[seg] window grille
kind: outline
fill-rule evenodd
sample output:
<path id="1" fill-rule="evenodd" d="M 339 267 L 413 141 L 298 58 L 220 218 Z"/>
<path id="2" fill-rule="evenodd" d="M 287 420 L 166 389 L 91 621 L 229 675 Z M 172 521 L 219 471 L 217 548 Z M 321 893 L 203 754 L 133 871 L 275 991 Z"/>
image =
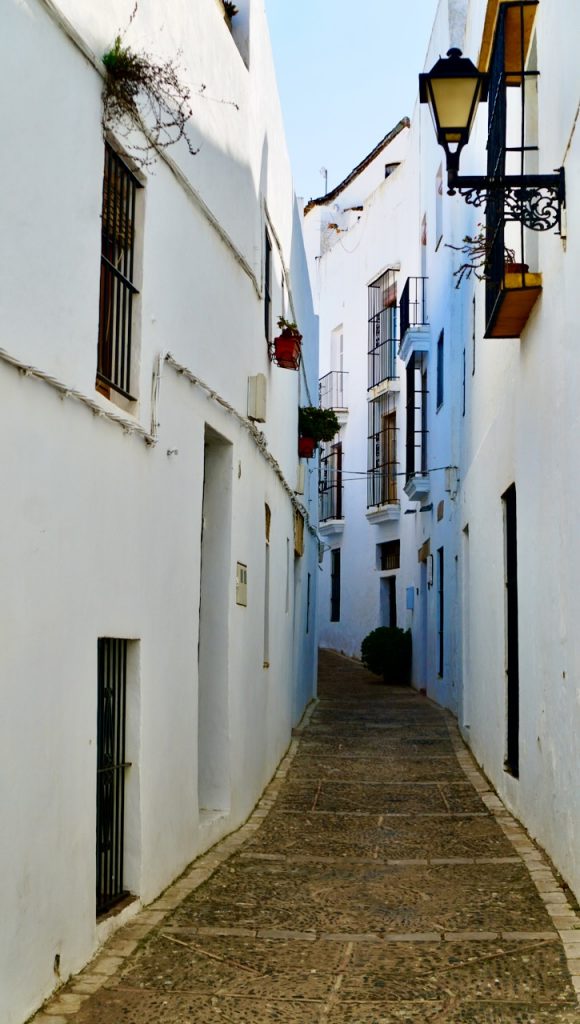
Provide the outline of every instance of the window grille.
<path id="1" fill-rule="evenodd" d="M 97 776 L 96 899 L 97 914 L 102 914 L 126 896 L 123 879 L 124 842 L 125 777 L 127 766 L 125 748 L 127 661 L 128 640 L 101 637 L 98 642 Z"/>
<path id="2" fill-rule="evenodd" d="M 398 503 L 397 423 L 396 419 L 395 396 L 388 392 L 369 402 L 368 460 L 367 465 L 367 507 L 386 504 Z"/>
<path id="3" fill-rule="evenodd" d="M 427 372 L 425 354 L 416 352 L 411 355 L 406 370 L 407 403 L 406 408 L 406 469 L 405 473 L 407 481 L 417 474 L 423 474 L 427 472 L 427 442 L 428 438 L 427 421 Z"/>
<path id="4" fill-rule="evenodd" d="M 340 549 L 333 549 L 331 552 L 331 598 L 330 621 L 335 622 L 340 621 L 341 574 L 341 553 Z"/>
<path id="5" fill-rule="evenodd" d="M 378 545 L 379 553 L 379 563 L 381 571 L 395 570 L 400 567 L 400 540 L 397 539 L 392 541 L 384 542 Z"/>
<path id="6" fill-rule="evenodd" d="M 330 445 L 324 445 L 321 455 L 320 464 L 319 505 L 319 518 L 321 522 L 331 519 L 343 519 L 342 496 L 342 472 L 343 454 L 342 443 L 338 442 Z"/>
<path id="7" fill-rule="evenodd" d="M 109 398 L 111 389 L 132 400 L 131 373 L 134 297 L 138 292 L 135 281 L 136 194 L 141 184 L 122 159 L 109 144 L 105 144 L 105 157 L 103 186 L 101 244 L 101 265 L 97 378 L 97 389 Z"/>
<path id="8" fill-rule="evenodd" d="M 369 286 L 368 291 L 368 387 L 371 388 L 386 380 L 397 379 L 396 363 L 396 357 L 399 335 L 399 313 L 396 303 L 396 271 L 388 270 Z"/>
<path id="9" fill-rule="evenodd" d="M 272 338 L 271 315 L 271 307 L 272 303 L 271 299 L 272 283 L 272 245 L 267 231 L 265 231 L 265 259 L 264 282 L 264 323 L 266 340 L 269 344 Z"/>

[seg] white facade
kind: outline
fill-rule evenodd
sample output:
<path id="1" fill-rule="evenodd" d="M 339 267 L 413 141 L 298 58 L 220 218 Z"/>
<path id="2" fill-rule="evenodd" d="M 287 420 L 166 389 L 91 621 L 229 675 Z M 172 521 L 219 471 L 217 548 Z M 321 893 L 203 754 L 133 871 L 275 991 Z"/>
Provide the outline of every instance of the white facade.
<path id="1" fill-rule="evenodd" d="M 0 1020 L 20 1024 L 59 983 L 88 962 L 111 923 L 95 919 L 95 806 L 97 751 L 98 638 L 127 640 L 127 701 L 123 888 L 136 897 L 132 908 L 152 901 L 194 857 L 244 821 L 287 748 L 292 726 L 313 694 L 316 665 L 316 488 L 297 495 L 297 410 L 316 396 L 317 337 L 298 212 L 295 204 L 264 14 L 260 2 L 242 2 L 230 34 L 219 0 L 190 5 L 165 4 L 162 11 L 140 5 L 124 39 L 164 60 L 181 51 L 182 77 L 191 88 L 193 115 L 189 130 L 196 157 L 181 144 L 141 171 L 135 223 L 135 283 L 131 399 L 96 391 L 104 147 L 101 125 L 102 55 L 131 16 L 132 2 L 7 0 L 0 43 L 3 95 L 18 97 L 3 110 L 0 372 L 3 494 L 0 537 L 1 827 Z M 270 317 L 296 318 L 305 340 L 300 374 L 271 363 L 265 336 L 265 232 L 271 241 Z M 266 381 L 266 422 L 248 420 L 248 378 L 262 373 Z M 246 605 L 236 581 L 242 566 L 247 574 Z M 123 136 L 110 141 L 130 167 Z M 301 513 L 305 518 L 303 555 L 299 550 Z"/>
<path id="2" fill-rule="evenodd" d="M 575 893 L 580 894 L 580 654 L 574 635 L 580 612 L 576 575 L 580 565 L 580 541 L 573 523 L 579 485 L 572 467 L 579 418 L 577 398 L 580 358 L 574 340 L 573 282 L 578 278 L 580 256 L 576 238 L 580 169 L 577 109 L 577 40 L 580 15 L 574 4 L 541 2 L 526 11 L 525 69 L 541 71 L 526 82 L 525 143 L 539 147 L 525 158 L 528 172 L 546 174 L 564 166 L 567 192 L 562 232 L 525 230 L 522 258 L 518 223 L 506 225 L 505 242 L 528 267 L 523 298 L 536 297 L 512 338 L 504 316 L 521 281 L 501 283 L 496 324 L 485 311 L 487 283 L 472 276 L 457 288 L 456 269 L 465 258 L 451 248 L 485 224 L 486 212 L 446 193 L 445 156 L 436 141 L 428 108 L 417 105 L 407 134 L 405 162 L 382 185 L 358 196 L 360 221 L 353 228 L 338 219 L 350 203 L 347 192 L 318 200 L 305 215 L 311 271 L 319 290 L 322 378 L 331 366 L 325 351 L 333 331 L 344 323 L 344 368 L 349 370 L 348 417 L 344 431 L 344 514 L 327 543 L 341 548 L 341 621 L 329 623 L 330 555 L 325 555 L 319 612 L 322 643 L 356 655 L 363 635 L 384 621 L 373 549 L 382 538 L 400 537 L 401 551 L 397 582 L 397 623 L 413 630 L 413 683 L 455 712 L 473 752 L 504 800 L 548 853 Z M 398 262 L 397 303 L 408 278 L 426 278 L 428 327 L 410 325 L 399 346 L 398 459 L 407 480 L 406 406 L 409 361 L 414 354 L 426 372 L 425 420 L 421 423 L 419 394 L 413 424 L 419 450 L 426 436 L 425 473 L 418 464 L 401 497 L 400 517 L 378 525 L 367 514 L 364 498 L 345 470 L 369 470 L 365 447 L 367 431 L 365 287 L 393 262 Z M 485 70 L 502 16 L 502 0 L 441 0 L 425 64 L 426 71 L 454 44 Z M 487 105 L 481 106 L 471 141 L 462 153 L 460 174 L 486 174 Z M 507 94 L 507 145 L 520 127 L 521 87 L 514 81 Z M 510 509 L 516 494 L 517 573 L 507 587 Z M 320 217 L 350 230 L 326 229 L 313 259 Z M 517 616 L 508 610 L 507 592 L 517 595 Z M 516 174 L 515 158 L 508 156 L 508 171 Z M 375 157 L 378 167 L 389 158 L 382 152 Z M 514 636 L 519 648 L 514 675 Z"/>

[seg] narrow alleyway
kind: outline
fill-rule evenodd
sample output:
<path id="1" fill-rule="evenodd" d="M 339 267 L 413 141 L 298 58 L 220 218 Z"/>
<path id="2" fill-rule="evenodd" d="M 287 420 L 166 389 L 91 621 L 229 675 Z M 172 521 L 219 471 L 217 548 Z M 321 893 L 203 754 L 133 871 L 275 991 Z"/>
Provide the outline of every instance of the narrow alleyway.
<path id="1" fill-rule="evenodd" d="M 580 1017 L 574 985 L 580 987 L 580 948 L 580 922 L 545 859 L 493 794 L 461 742 L 451 718 L 412 690 L 386 688 L 348 659 L 322 651 L 320 700 L 249 823 L 203 858 L 151 908 L 113 937 L 106 949 L 35 1018 L 36 1024 L 269 1024 L 576 1024 Z"/>

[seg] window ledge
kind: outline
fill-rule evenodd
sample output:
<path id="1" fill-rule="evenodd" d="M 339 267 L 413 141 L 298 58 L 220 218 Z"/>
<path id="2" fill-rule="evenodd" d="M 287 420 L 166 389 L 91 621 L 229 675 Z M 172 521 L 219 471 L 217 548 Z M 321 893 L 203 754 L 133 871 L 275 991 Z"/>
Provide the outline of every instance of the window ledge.
<path id="1" fill-rule="evenodd" d="M 372 524 L 379 524 L 388 521 L 396 521 L 400 519 L 400 503 L 392 503 L 379 506 L 374 506 L 367 510 L 366 515 L 367 521 Z"/>
<path id="2" fill-rule="evenodd" d="M 404 491 L 411 501 L 417 501 L 428 495 L 430 488 L 429 474 L 415 474 L 407 481 L 404 487 Z"/>
<path id="3" fill-rule="evenodd" d="M 428 352 L 430 347 L 431 329 L 429 324 L 423 325 L 410 326 L 405 333 L 401 341 L 399 351 L 399 356 L 403 361 L 407 365 L 412 354 L 416 352 Z"/>
<path id="4" fill-rule="evenodd" d="M 344 518 L 338 519 L 328 519 L 318 523 L 318 531 L 320 535 L 328 537 L 333 536 L 338 536 L 342 534 L 344 530 Z"/>

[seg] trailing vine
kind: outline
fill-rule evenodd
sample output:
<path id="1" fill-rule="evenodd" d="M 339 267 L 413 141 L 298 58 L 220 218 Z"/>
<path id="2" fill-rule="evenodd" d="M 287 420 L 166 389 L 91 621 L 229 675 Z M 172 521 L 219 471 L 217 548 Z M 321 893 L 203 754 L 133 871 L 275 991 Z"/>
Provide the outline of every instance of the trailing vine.
<path id="1" fill-rule="evenodd" d="M 179 64 L 173 60 L 160 61 L 145 51 L 135 51 L 123 42 L 123 36 L 120 32 L 116 37 L 113 46 L 103 56 L 102 60 L 107 72 L 103 92 L 103 129 L 108 130 L 113 128 L 128 137 L 133 127 L 137 128 L 145 138 L 141 145 L 131 140 L 131 153 L 142 167 L 151 164 L 160 152 L 183 140 L 191 156 L 200 151 L 193 147 L 186 130 L 192 111 L 190 103 L 191 90 L 181 82 Z M 137 11 L 136 3 L 128 25 L 133 21 Z"/>
<path id="2" fill-rule="evenodd" d="M 473 275 L 479 280 L 486 280 L 489 276 L 489 268 L 491 252 L 491 247 L 482 224 L 477 224 L 479 231 L 473 236 L 465 235 L 462 246 L 457 246 L 450 243 L 445 243 L 447 247 L 456 251 L 468 258 L 453 272 L 453 276 L 457 278 L 456 288 L 460 287 L 464 279 L 468 279 Z M 515 262 L 515 251 L 504 245 L 504 262 L 509 264 Z"/>

